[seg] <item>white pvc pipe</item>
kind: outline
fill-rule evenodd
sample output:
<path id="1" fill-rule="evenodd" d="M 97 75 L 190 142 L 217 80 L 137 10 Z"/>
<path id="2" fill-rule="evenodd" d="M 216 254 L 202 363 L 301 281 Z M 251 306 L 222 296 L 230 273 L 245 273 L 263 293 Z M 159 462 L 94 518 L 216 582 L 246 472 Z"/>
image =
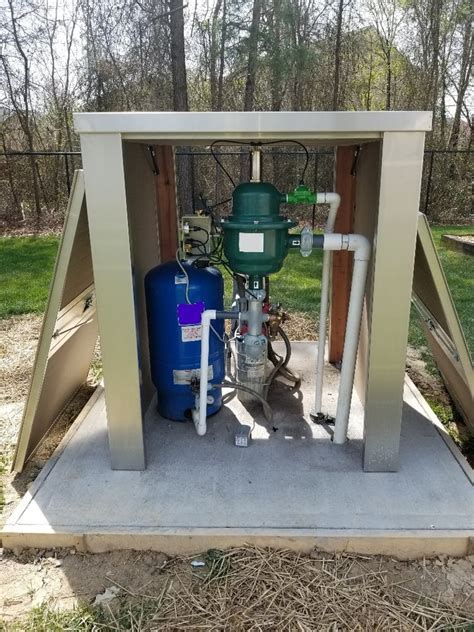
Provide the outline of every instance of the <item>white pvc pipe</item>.
<path id="1" fill-rule="evenodd" d="M 354 262 L 349 305 L 343 352 L 340 383 L 333 440 L 335 444 L 342 444 L 346 440 L 356 362 L 359 337 L 368 266 L 371 248 L 368 239 L 361 235 L 352 234 L 348 235 L 336 234 L 331 234 L 324 237 L 324 250 L 346 250 L 354 252 Z"/>
<path id="2" fill-rule="evenodd" d="M 314 414 L 320 413 L 322 409 L 322 394 L 324 371 L 325 349 L 327 325 L 327 318 L 329 302 L 330 277 L 332 258 L 332 251 L 325 250 L 323 256 L 323 266 L 321 288 L 321 296 L 318 345 L 316 367 L 316 378 L 315 395 Z M 317 193 L 316 200 L 317 204 L 329 203 L 330 208 L 325 227 L 324 234 L 333 234 L 337 213 L 341 199 L 338 193 Z"/>
<path id="3" fill-rule="evenodd" d="M 330 206 L 329 213 L 326 222 L 325 229 L 324 233 L 332 233 L 334 229 L 337 213 L 341 200 L 340 195 L 334 192 L 329 192 L 325 193 L 316 193 L 316 204 L 329 204 Z"/>
<path id="4" fill-rule="evenodd" d="M 199 406 L 197 410 L 193 412 L 193 419 L 198 436 L 205 436 L 207 429 L 207 404 L 208 382 L 209 343 L 211 320 L 216 319 L 216 310 L 205 310 L 201 316 L 201 323 L 202 327 L 201 336 L 200 378 Z"/>

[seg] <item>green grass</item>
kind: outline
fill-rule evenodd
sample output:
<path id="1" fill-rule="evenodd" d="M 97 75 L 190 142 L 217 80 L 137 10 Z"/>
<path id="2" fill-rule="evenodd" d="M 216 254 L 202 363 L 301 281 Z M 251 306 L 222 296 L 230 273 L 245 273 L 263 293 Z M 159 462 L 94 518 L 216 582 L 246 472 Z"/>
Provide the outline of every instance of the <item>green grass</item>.
<path id="1" fill-rule="evenodd" d="M 40 236 L 36 237 L 0 237 L 0 318 L 4 318 L 9 316 L 34 312 L 39 313 L 44 310 L 59 242 L 58 238 L 54 236 Z"/>
<path id="2" fill-rule="evenodd" d="M 56 611 L 46 605 L 42 605 L 34 608 L 24 617 L 10 624 L 5 624 L 4 632 L 65 632 L 66 630 L 72 632 L 93 632 L 100 629 L 104 630 L 117 629 L 112 627 L 113 623 L 113 617 L 107 616 L 104 610 L 83 604 L 71 610 Z M 2 623 L 0 619 L 0 630 L 2 630 Z M 124 627 L 120 629 L 128 629 Z"/>
<path id="3" fill-rule="evenodd" d="M 432 226 L 431 228 L 434 240 L 449 286 L 464 332 L 470 352 L 474 355 L 474 257 L 446 248 L 441 240 L 443 234 L 454 234 L 458 235 L 474 233 L 474 225 L 465 226 Z M 420 324 L 416 311 L 412 307 L 412 313 L 409 334 L 409 343 L 412 347 L 419 348 L 426 346 L 426 339 Z M 423 359 L 427 362 L 428 369 L 433 369 L 434 365 L 430 354 L 426 354 Z"/>
<path id="4" fill-rule="evenodd" d="M 0 237 L 0 318 L 4 318 L 12 315 L 43 311 L 46 303 L 49 285 L 59 241 L 56 236 L 40 236 L 36 237 Z M 322 261 L 322 252 L 316 251 L 308 258 L 302 258 L 298 251 L 291 251 L 282 270 L 271 278 L 271 299 L 282 303 L 284 309 L 290 312 L 295 311 L 314 317 L 317 312 L 320 298 Z M 443 234 L 466 234 L 474 232 L 474 226 L 432 226 L 433 234 L 468 343 L 472 353 L 474 346 L 474 311 L 473 307 L 474 285 L 474 258 L 456 251 L 449 250 L 442 245 L 441 238 Z M 418 315 L 412 314 L 409 336 L 409 344 L 418 348 L 426 346 L 424 334 L 418 322 Z M 226 299 L 231 296 L 231 280 L 226 277 Z"/>
<path id="5" fill-rule="evenodd" d="M 313 319 L 319 305 L 321 289 L 322 261 L 322 251 L 314 251 L 310 257 L 304 259 L 298 251 L 290 251 L 282 270 L 278 273 L 270 277 L 270 297 L 272 302 L 280 302 L 286 311 L 295 311 L 306 314 Z M 232 282 L 229 275 L 225 274 L 225 303 L 229 306 L 232 296 Z"/>
<path id="6" fill-rule="evenodd" d="M 296 311 L 307 314 L 313 317 L 319 306 L 321 291 L 322 257 L 322 251 L 313 251 L 310 257 L 304 259 L 298 251 L 291 251 L 288 256 L 283 268 L 280 272 L 271 277 L 270 291 L 272 299 L 281 303 L 287 312 Z"/>

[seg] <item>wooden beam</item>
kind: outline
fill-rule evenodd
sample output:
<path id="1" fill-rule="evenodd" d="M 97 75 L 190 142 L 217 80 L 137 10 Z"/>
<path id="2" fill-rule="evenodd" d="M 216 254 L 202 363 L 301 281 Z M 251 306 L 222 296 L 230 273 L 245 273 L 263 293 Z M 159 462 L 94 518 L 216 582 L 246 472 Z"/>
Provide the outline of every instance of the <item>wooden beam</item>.
<path id="1" fill-rule="evenodd" d="M 163 263 L 174 259 L 178 245 L 178 221 L 176 191 L 175 164 L 174 157 L 174 150 L 172 146 L 155 146 L 155 165 L 157 169 L 156 181 L 157 216 L 160 253 L 160 262 Z"/>
<path id="2" fill-rule="evenodd" d="M 347 318 L 352 272 L 352 253 L 344 252 L 334 252 L 333 256 L 329 337 L 329 362 L 338 363 L 342 361 L 343 348 Z M 338 211 L 334 232 L 347 234 L 353 232 L 353 228 L 356 194 L 356 179 L 352 172 L 356 150 L 356 146 L 339 146 L 336 151 L 335 182 L 335 190 L 341 197 L 341 204 Z"/>

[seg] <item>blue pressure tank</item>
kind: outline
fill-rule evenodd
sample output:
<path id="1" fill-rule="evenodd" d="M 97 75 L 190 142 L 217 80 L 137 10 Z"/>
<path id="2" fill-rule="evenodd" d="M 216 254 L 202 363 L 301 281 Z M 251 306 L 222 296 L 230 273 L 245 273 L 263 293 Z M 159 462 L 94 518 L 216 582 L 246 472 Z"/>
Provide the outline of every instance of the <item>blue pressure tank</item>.
<path id="1" fill-rule="evenodd" d="M 182 265 L 186 273 L 186 276 L 176 262 L 165 263 L 149 271 L 145 278 L 145 284 L 151 369 L 152 381 L 157 390 L 158 410 L 163 417 L 178 421 L 185 421 L 191 418 L 191 411 L 195 406 L 195 395 L 192 391 L 191 382 L 199 377 L 201 345 L 201 314 L 204 309 L 223 310 L 224 285 L 221 273 L 214 267 L 198 268 L 183 260 Z M 215 383 L 223 383 L 225 374 L 224 344 L 222 340 L 224 332 L 224 320 L 217 320 L 212 323 L 215 332 L 210 331 L 209 362 L 209 381 Z M 208 416 L 215 413 L 222 407 L 222 394 L 220 388 L 209 391 L 209 395 L 214 398 L 214 402 L 208 405 Z"/>

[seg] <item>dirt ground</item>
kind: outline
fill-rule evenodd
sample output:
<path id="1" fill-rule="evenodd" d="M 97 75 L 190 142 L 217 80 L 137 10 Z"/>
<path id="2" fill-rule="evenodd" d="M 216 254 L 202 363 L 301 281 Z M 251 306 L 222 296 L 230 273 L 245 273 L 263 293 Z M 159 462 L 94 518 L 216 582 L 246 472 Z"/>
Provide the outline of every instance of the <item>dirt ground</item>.
<path id="1" fill-rule="evenodd" d="M 114 620 L 125 606 L 132 612 L 130 604 L 145 600 L 148 608 L 159 601 L 161 614 L 152 614 L 153 626 L 133 624 L 137 630 L 212 629 L 327 630 L 361 629 L 461 629 L 474 622 L 474 556 L 461 559 L 440 558 L 408 562 L 378 557 L 323 554 L 316 551 L 307 556 L 251 548 L 218 553 L 216 559 L 207 551 L 196 558 L 181 558 L 169 559 L 161 553 L 124 551 L 96 555 L 79 553 L 72 549 L 51 551 L 39 550 L 3 552 L 0 559 L 0 629 L 24 617 L 33 608 L 45 605 L 53 610 L 67 611 L 83 603 L 101 608 Z M 3 504 L 2 521 L 9 515 L 43 466 L 92 392 L 98 375 L 92 371 L 91 379 L 61 418 L 52 434 L 20 476 L 13 477 L 8 471 L 19 426 L 41 323 L 41 317 L 29 315 L 0 321 L 0 380 L 2 387 L 0 410 Z M 420 357 L 413 351 L 409 358 L 410 375 L 429 381 L 427 387 L 437 390 L 437 386 L 419 363 Z M 299 316 L 289 328 L 290 335 L 309 329 Z M 281 594 L 289 589 L 293 596 L 287 603 L 281 602 Z M 313 593 L 308 592 L 307 584 L 317 580 Z M 50 629 L 34 625 L 23 629 Z M 325 610 L 319 607 L 324 601 L 330 604 Z M 217 574 L 215 559 L 221 564 Z M 357 624 L 350 625 L 352 615 Z M 72 629 L 102 629 L 79 627 Z"/>
<path id="2" fill-rule="evenodd" d="M 34 607 L 47 607 L 54 611 L 70 610 L 81 604 L 101 605 L 109 615 L 138 600 L 150 604 L 160 598 L 160 618 L 150 629 L 196 629 L 202 626 L 201 618 L 205 613 L 206 629 L 282 629 L 390 629 L 415 630 L 424 621 L 423 629 L 446 629 L 446 625 L 466 626 L 474 620 L 474 557 L 456 560 L 450 558 L 407 562 L 386 558 L 321 553 L 316 550 L 306 556 L 290 552 L 251 548 L 231 550 L 227 552 L 211 551 L 194 557 L 169 559 L 163 554 L 152 552 L 117 551 L 105 554 L 86 555 L 73 550 L 33 551 L 4 554 L 0 567 L 0 581 L 2 586 L 1 611 L 5 625 L 17 621 Z M 287 589 L 286 599 L 277 601 L 278 593 Z M 285 623 L 286 614 L 293 612 L 292 620 Z M 291 593 L 300 591 L 300 600 Z M 324 601 L 329 608 L 323 612 Z M 305 625 L 297 627 L 296 620 Z"/>

